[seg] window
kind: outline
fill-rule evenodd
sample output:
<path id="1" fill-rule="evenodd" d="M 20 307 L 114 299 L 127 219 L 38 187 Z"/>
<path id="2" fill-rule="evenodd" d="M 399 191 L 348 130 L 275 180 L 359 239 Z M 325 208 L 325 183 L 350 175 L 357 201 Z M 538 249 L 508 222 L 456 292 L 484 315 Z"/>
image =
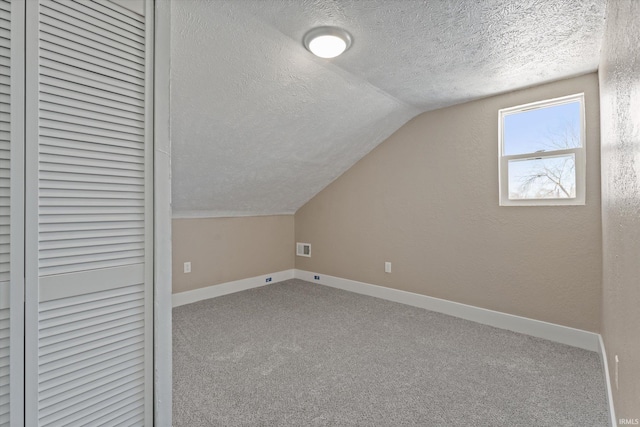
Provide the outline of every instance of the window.
<path id="1" fill-rule="evenodd" d="M 585 201 L 585 155 L 584 94 L 578 94 L 499 110 L 499 170 L 500 206 L 541 205 L 583 205 Z"/>

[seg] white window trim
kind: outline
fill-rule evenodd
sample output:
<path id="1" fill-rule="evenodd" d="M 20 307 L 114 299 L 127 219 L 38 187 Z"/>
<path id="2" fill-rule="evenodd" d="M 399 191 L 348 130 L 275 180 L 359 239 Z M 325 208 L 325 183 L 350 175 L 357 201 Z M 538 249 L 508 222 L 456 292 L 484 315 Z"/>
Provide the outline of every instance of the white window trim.
<path id="1" fill-rule="evenodd" d="M 499 206 L 546 206 L 569 205 L 585 205 L 586 195 L 586 142 L 584 93 L 572 95 L 505 108 L 499 110 L 498 130 L 499 140 L 498 148 L 499 170 Z M 540 108 L 570 103 L 580 101 L 580 127 L 582 147 L 538 153 L 529 153 L 514 155 L 503 155 L 504 149 L 504 118 L 509 115 Z M 564 154 L 574 154 L 575 158 L 576 188 L 576 198 L 540 199 L 509 199 L 508 176 L 508 160 L 527 159 L 536 159 L 548 157 L 555 157 Z"/>

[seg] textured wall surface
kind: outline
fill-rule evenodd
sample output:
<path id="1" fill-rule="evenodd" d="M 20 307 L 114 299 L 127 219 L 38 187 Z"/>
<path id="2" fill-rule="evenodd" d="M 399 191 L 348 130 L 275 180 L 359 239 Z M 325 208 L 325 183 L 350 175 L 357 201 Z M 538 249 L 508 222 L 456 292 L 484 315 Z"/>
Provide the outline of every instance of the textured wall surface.
<path id="1" fill-rule="evenodd" d="M 172 0 L 172 121 L 173 203 L 176 216 L 221 216 L 292 213 L 407 121 L 421 112 L 561 78 L 596 71 L 604 20 L 604 0 L 542 0 L 432 1 L 344 0 Z M 355 39 L 352 48 L 343 55 L 330 61 L 318 59 L 305 50 L 301 41 L 305 32 L 318 25 L 336 25 L 348 29 Z"/>
<path id="2" fill-rule="evenodd" d="M 591 331 L 599 331 L 602 264 L 599 146 L 599 99 L 597 74 L 583 76 L 426 113 L 413 119 L 300 209 L 295 216 L 296 240 L 312 244 L 312 258 L 296 257 L 296 268 L 404 290 Z M 584 92 L 586 107 L 587 197 L 585 206 L 499 207 L 498 202 L 498 109 L 580 92 Z M 384 261 L 392 262 L 392 274 L 384 274 Z"/>
<path id="3" fill-rule="evenodd" d="M 640 2 L 633 0 L 613 0 L 608 3 L 607 28 L 603 45 L 600 72 L 602 135 L 602 209 L 603 235 L 603 335 L 612 381 L 612 386 L 617 418 L 622 419 L 640 419 L 640 43 Z M 615 355 L 619 356 L 619 389 L 615 388 Z"/>
<path id="4" fill-rule="evenodd" d="M 294 268 L 294 217 L 290 215 L 234 218 L 206 218 L 174 219 L 172 224 L 173 244 L 173 293 L 181 292 Z M 192 261 L 192 272 L 187 274 L 183 273 L 183 262 Z"/>

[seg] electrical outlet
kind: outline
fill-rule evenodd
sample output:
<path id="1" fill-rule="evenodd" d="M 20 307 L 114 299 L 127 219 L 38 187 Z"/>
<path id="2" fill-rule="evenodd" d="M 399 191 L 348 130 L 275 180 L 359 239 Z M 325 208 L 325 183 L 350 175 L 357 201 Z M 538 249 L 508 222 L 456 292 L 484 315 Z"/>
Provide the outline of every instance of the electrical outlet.
<path id="1" fill-rule="evenodd" d="M 272 281 L 272 278 L 271 277 L 267 277 L 266 279 L 266 283 L 268 283 Z"/>
<path id="2" fill-rule="evenodd" d="M 191 273 L 191 262 L 185 262 L 184 265 L 184 273 Z"/>
<path id="3" fill-rule="evenodd" d="M 392 271 L 392 266 L 391 262 L 385 262 L 385 273 L 391 273 Z"/>
<path id="4" fill-rule="evenodd" d="M 618 355 L 615 355 L 615 368 L 614 372 L 615 378 L 615 385 L 617 391 L 619 387 L 619 359 Z"/>
<path id="5" fill-rule="evenodd" d="M 314 280 L 320 280 L 320 276 L 318 275 L 314 275 Z"/>

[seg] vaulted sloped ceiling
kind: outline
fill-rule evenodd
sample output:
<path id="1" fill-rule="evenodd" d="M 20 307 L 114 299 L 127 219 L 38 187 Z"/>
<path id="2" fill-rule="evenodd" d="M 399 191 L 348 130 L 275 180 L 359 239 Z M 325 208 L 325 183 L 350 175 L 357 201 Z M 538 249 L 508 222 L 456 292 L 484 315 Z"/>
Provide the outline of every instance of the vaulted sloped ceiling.
<path id="1" fill-rule="evenodd" d="M 605 0 L 172 0 L 172 78 L 171 99 L 172 129 L 173 208 L 175 216 L 224 216 L 292 213 L 410 119 L 426 111 L 596 70 L 604 25 Z M 354 45 L 343 55 L 330 61 L 317 58 L 304 49 L 301 40 L 306 31 L 321 24 L 343 27 L 353 35 Z"/>

